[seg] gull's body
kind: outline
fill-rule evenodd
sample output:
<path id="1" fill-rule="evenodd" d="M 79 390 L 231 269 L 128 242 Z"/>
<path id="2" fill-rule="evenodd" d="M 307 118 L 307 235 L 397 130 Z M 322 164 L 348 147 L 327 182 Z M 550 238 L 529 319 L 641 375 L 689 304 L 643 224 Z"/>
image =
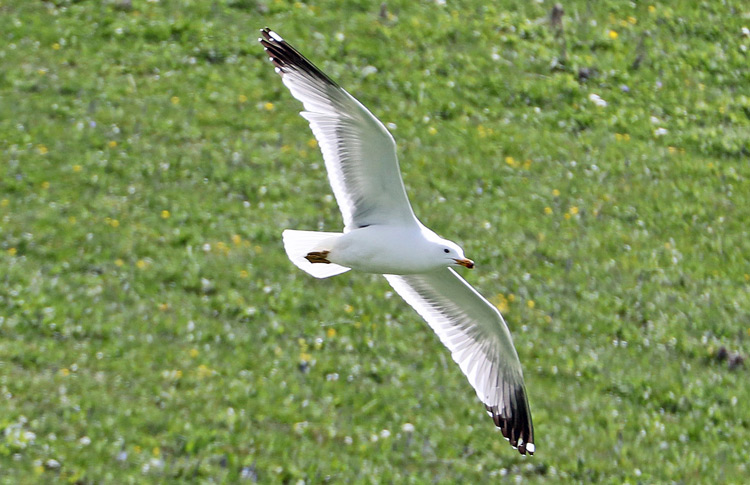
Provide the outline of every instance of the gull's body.
<path id="1" fill-rule="evenodd" d="M 523 454 L 534 454 L 533 428 L 520 363 L 509 332 L 500 312 L 453 270 L 455 266 L 473 267 L 473 262 L 466 258 L 458 245 L 440 237 L 421 223 L 414 215 L 400 176 L 394 140 L 383 124 L 362 105 L 273 31 L 263 28 L 261 42 L 292 95 L 303 103 L 305 110 L 301 114 L 309 123 L 323 154 L 330 182 L 344 219 L 344 233 L 333 233 L 287 230 L 283 233 L 285 250 L 294 264 L 315 277 L 324 278 L 352 270 L 383 274 L 396 292 L 426 320 L 449 350 L 503 435 Z"/>
<path id="2" fill-rule="evenodd" d="M 341 267 L 371 273 L 400 275 L 426 272 L 446 267 L 455 263 L 456 256 L 461 254 L 459 248 L 448 241 L 443 240 L 432 231 L 420 224 L 419 231 L 412 226 L 371 225 L 341 234 L 332 233 L 330 239 L 326 238 L 315 246 L 304 248 L 308 252 L 315 250 L 326 250 L 330 252 L 326 257 L 330 262 Z M 383 251 L 382 241 L 396 241 L 400 249 L 398 258 L 394 258 L 392 254 Z M 304 259 L 293 261 L 301 264 L 304 270 L 310 263 Z M 449 248 L 449 253 L 444 253 L 444 247 Z M 452 248 L 445 243 L 452 244 Z M 294 234 L 296 230 L 289 233 Z"/>

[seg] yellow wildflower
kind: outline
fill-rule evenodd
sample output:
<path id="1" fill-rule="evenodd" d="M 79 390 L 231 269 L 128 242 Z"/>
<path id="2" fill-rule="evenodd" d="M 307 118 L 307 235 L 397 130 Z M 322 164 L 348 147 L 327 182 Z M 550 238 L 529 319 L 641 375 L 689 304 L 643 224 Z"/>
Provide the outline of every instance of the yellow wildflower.
<path id="1" fill-rule="evenodd" d="M 199 378 L 204 378 L 213 375 L 214 371 L 205 365 L 203 364 L 202 364 L 198 366 L 197 373 Z"/>
<path id="2" fill-rule="evenodd" d="M 497 302 L 495 305 L 500 312 L 507 312 L 508 308 L 509 308 L 508 304 L 508 300 L 506 298 L 503 294 L 498 294 L 495 299 Z"/>

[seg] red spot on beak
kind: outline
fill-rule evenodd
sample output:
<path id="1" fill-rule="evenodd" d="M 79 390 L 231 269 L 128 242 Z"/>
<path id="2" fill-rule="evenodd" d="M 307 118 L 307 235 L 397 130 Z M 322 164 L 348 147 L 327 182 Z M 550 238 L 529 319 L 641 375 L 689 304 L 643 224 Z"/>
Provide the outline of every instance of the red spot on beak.
<path id="1" fill-rule="evenodd" d="M 474 262 L 469 259 L 466 258 L 462 259 L 454 259 L 455 263 L 459 265 L 471 269 L 474 267 Z"/>

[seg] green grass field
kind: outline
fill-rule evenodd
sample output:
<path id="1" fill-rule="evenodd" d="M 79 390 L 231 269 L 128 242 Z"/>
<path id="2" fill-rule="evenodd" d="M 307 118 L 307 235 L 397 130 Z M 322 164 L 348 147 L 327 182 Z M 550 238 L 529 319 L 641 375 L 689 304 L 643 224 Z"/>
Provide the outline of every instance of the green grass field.
<path id="1" fill-rule="evenodd" d="M 743 483 L 750 474 L 749 363 L 750 341 L 750 7 L 739 0 L 720 2 L 566 2 L 562 34 L 548 23 L 552 1 L 420 1 L 356 2 L 260 0 L 0 1 L 0 483 L 348 483 L 477 483 L 504 479 L 535 483 Z M 504 312 L 524 367 L 536 434 L 537 455 L 522 458 L 495 429 L 465 378 L 430 329 L 378 276 L 349 273 L 321 282 L 296 269 L 285 257 L 280 236 L 282 228 L 340 230 L 342 223 L 310 130 L 255 39 L 264 25 L 275 29 L 384 120 L 394 124 L 404 179 L 417 216 L 438 233 L 461 244 L 478 267 L 462 274 Z"/>

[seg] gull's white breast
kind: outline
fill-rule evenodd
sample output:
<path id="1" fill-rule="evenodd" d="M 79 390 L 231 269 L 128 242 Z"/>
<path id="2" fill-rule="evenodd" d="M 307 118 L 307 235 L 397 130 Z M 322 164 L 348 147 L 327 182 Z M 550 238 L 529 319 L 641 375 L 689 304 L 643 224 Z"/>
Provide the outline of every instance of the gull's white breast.
<path id="1" fill-rule="evenodd" d="M 331 262 L 365 272 L 383 274 L 394 274 L 401 275 L 427 272 L 446 266 L 449 260 L 444 261 L 436 260 L 435 255 L 440 255 L 441 249 L 435 244 L 436 234 L 423 226 L 407 226 L 373 225 L 350 231 L 337 238 L 331 248 L 328 258 Z"/>

